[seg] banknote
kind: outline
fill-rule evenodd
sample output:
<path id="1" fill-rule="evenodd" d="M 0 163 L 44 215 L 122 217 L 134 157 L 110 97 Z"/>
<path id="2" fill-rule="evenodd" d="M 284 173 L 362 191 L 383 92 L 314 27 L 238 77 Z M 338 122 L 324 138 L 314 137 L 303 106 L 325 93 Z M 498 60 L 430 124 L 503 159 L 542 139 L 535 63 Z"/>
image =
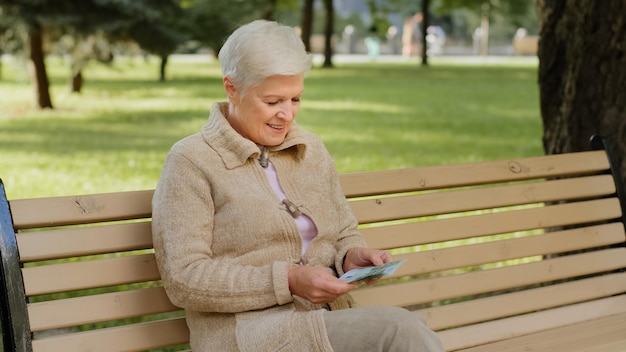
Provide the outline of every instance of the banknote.
<path id="1" fill-rule="evenodd" d="M 398 267 L 402 265 L 407 259 L 401 260 L 391 261 L 382 265 L 359 268 L 353 269 L 349 271 L 342 275 L 339 279 L 343 280 L 349 283 L 354 282 L 367 280 L 381 277 L 390 275 L 394 273 Z"/>

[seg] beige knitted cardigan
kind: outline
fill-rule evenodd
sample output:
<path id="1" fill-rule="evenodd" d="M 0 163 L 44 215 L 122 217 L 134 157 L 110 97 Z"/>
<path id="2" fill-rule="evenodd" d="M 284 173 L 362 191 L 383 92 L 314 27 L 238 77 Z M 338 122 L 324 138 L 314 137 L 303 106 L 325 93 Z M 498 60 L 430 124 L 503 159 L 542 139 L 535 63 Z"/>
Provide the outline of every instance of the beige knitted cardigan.
<path id="1" fill-rule="evenodd" d="M 315 222 L 318 233 L 303 257 L 301 237 L 291 215 L 272 190 L 264 171 L 257 161 L 259 150 L 255 143 L 240 136 L 225 119 L 226 103 L 217 103 L 211 109 L 209 120 L 199 133 L 185 138 L 174 145 L 167 157 L 153 199 L 153 236 L 157 260 L 166 290 L 173 303 L 185 309 L 194 352 L 215 351 L 332 351 L 326 333 L 321 307 L 291 294 L 288 287 L 287 272 L 289 266 L 304 262 L 342 274 L 342 261 L 348 249 L 366 244 L 356 229 L 357 223 L 343 195 L 333 161 L 321 141 L 312 134 L 300 130 L 294 125 L 281 145 L 271 148 L 269 156 L 277 171 L 280 183 L 288 199 Z M 333 310 L 351 306 L 350 296 L 345 295 L 330 305 Z"/>

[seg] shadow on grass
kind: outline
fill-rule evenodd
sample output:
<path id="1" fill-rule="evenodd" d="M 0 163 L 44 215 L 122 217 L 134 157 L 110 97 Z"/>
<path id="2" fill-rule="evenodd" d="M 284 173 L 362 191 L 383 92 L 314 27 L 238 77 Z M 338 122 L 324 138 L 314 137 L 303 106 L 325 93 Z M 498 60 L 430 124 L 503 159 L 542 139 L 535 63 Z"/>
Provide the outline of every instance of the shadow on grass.
<path id="1" fill-rule="evenodd" d="M 202 98 L 207 98 L 217 96 L 225 96 L 220 78 L 203 78 L 173 78 L 163 82 L 147 80 L 136 80 L 132 79 L 120 80 L 109 80 L 98 78 L 90 79 L 86 84 L 85 89 L 89 91 L 91 90 L 105 92 L 112 96 L 127 96 L 131 93 L 134 98 L 149 98 L 169 92 L 169 93 L 179 97 Z M 160 92 L 159 94 L 155 94 L 155 92 Z"/>
<path id="2" fill-rule="evenodd" d="M 20 152 L 24 153 L 33 152 L 51 154 L 64 154 L 74 152 L 84 152 L 113 153 L 125 150 L 132 150 L 136 152 L 162 150 L 167 150 L 171 144 L 181 137 L 180 133 L 191 123 L 197 123 L 199 129 L 204 120 L 201 116 L 206 115 L 206 111 L 191 110 L 187 111 L 146 111 L 110 114 L 95 114 L 87 119 L 46 118 L 38 120 L 36 124 L 29 120 L 12 120 L 0 134 L 0 149 L 5 152 Z"/>

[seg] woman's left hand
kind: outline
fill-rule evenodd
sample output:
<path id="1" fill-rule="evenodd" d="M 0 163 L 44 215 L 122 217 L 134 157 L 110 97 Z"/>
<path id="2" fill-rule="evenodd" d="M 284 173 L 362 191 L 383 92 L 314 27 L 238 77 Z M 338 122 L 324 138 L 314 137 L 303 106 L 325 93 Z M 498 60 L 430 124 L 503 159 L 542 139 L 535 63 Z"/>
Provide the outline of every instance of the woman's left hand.
<path id="1" fill-rule="evenodd" d="M 348 250 L 344 260 L 343 267 L 344 272 L 357 268 L 371 266 L 379 266 L 392 260 L 392 256 L 388 251 L 361 247 L 356 247 Z"/>

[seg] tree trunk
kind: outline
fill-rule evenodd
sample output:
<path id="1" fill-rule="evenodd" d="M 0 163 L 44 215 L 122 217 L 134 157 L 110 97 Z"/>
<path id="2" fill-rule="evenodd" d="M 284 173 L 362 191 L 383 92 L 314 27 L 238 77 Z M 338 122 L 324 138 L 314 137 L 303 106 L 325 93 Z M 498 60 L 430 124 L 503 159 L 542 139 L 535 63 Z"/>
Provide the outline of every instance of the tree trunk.
<path id="1" fill-rule="evenodd" d="M 421 62 L 423 66 L 428 66 L 428 56 L 427 29 L 430 25 L 429 0 L 422 0 L 422 30 L 421 32 L 422 36 L 421 40 L 422 42 Z"/>
<path id="2" fill-rule="evenodd" d="M 589 150 L 589 135 L 596 134 L 606 136 L 611 139 L 621 160 L 617 166 L 626 178 L 626 16 L 626 2 L 622 0 L 581 0 L 564 2 L 560 0 L 537 0 L 542 23 L 538 51 L 539 60 L 540 105 L 544 128 L 543 144 L 546 154 L 552 154 L 576 151 Z"/>
<path id="3" fill-rule="evenodd" d="M 480 29 L 481 27 L 480 47 L 479 51 L 481 56 L 488 56 L 489 42 L 489 38 L 490 30 L 489 32 L 490 14 L 490 2 L 484 2 L 481 6 L 481 24 Z"/>
<path id="4" fill-rule="evenodd" d="M 304 3 L 302 12 L 301 37 L 305 46 L 306 51 L 309 52 L 311 51 L 310 41 L 312 33 L 313 21 L 313 8 L 314 0 L 305 0 Z"/>
<path id="5" fill-rule="evenodd" d="M 332 44 L 332 40 L 334 29 L 334 11 L 333 0 L 324 0 L 325 7 L 326 13 L 326 17 L 324 35 L 325 40 L 324 45 L 324 58 L 325 56 L 323 67 L 328 68 L 333 68 L 332 58 L 333 52 Z"/>
<path id="6" fill-rule="evenodd" d="M 162 55 L 161 58 L 160 68 L 159 75 L 159 81 L 164 82 L 166 81 L 166 68 L 168 60 L 168 55 Z"/>
<path id="7" fill-rule="evenodd" d="M 52 109 L 53 107 L 49 92 L 49 85 L 44 58 L 42 31 L 40 26 L 34 23 L 29 31 L 29 42 L 30 56 L 29 69 L 33 83 L 35 87 L 35 92 L 36 106 L 42 109 L 48 108 Z"/>
<path id="8" fill-rule="evenodd" d="M 79 71 L 73 72 L 71 80 L 70 87 L 72 93 L 80 93 L 82 89 L 83 83 L 83 81 L 82 70 L 77 70 Z"/>

